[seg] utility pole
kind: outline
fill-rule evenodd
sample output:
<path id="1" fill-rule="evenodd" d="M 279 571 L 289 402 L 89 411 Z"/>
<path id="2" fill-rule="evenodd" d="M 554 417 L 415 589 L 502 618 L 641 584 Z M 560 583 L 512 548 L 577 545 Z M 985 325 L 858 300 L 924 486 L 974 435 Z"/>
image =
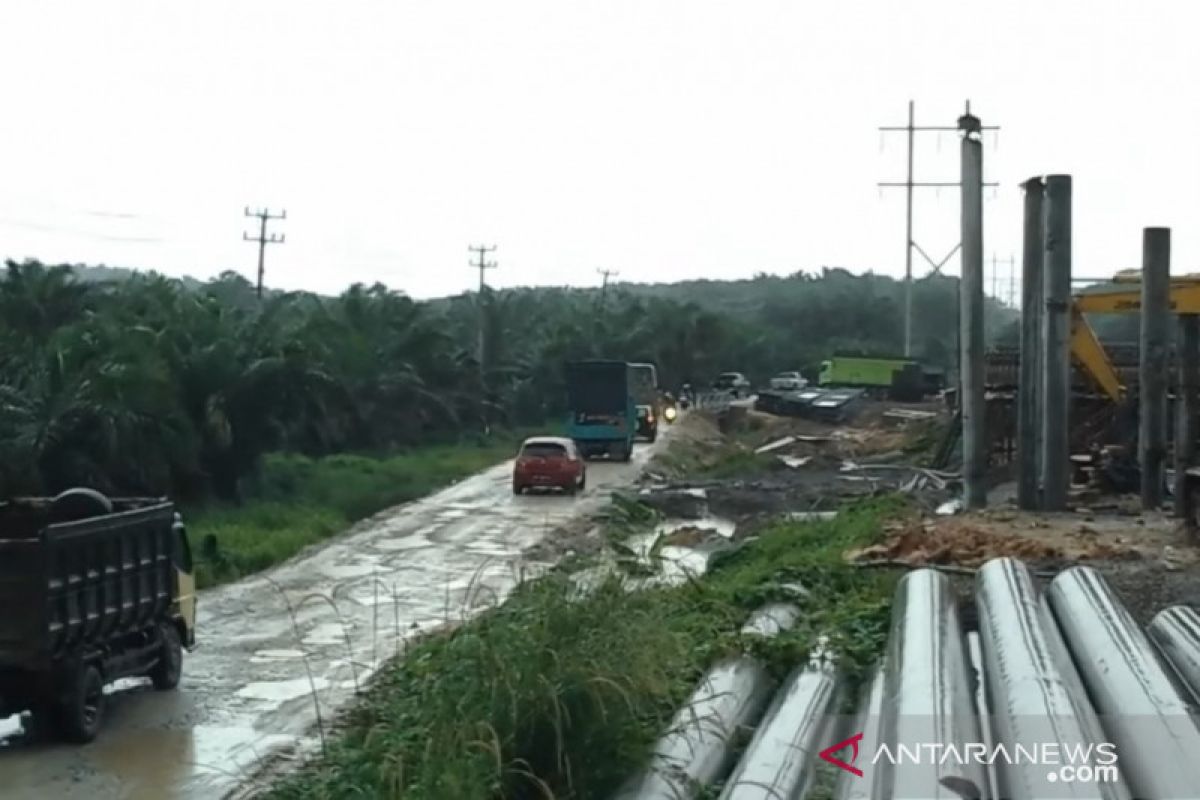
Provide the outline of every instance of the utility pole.
<path id="1" fill-rule="evenodd" d="M 949 182 L 926 182 L 914 180 L 914 154 L 915 134 L 923 132 L 960 132 L 959 125 L 941 126 L 915 126 L 915 102 L 910 100 L 908 106 L 908 123 L 904 126 L 883 126 L 879 128 L 880 133 L 903 132 L 907 133 L 907 168 L 906 179 L 902 182 L 878 182 L 880 188 L 904 188 L 906 193 L 906 222 L 904 324 L 904 356 L 910 356 L 912 348 L 912 257 L 914 247 L 932 267 L 932 274 L 937 274 L 945 264 L 958 250 L 961 244 L 957 245 L 939 262 L 934 262 L 913 239 L 913 189 L 918 188 L 961 188 L 961 181 Z M 999 131 L 999 126 L 984 126 L 981 131 Z M 984 183 L 983 187 L 995 187 L 996 183 Z"/>
<path id="2" fill-rule="evenodd" d="M 470 267 L 479 269 L 479 285 L 478 302 L 479 308 L 478 359 L 480 386 L 486 392 L 486 365 L 487 307 L 485 274 L 487 269 L 494 269 L 498 266 L 496 262 L 487 260 L 487 255 L 497 249 L 496 245 L 488 246 L 477 245 L 469 246 L 468 250 L 477 255 L 477 260 L 469 262 Z"/>
<path id="3" fill-rule="evenodd" d="M 603 308 L 605 302 L 607 287 L 610 276 L 611 277 L 619 275 L 619 272 L 613 270 L 603 269 L 597 269 L 597 273 L 603 276 L 601 291 L 600 304 Z"/>
<path id="4" fill-rule="evenodd" d="M 1020 350 L 1018 392 L 1018 443 L 1017 447 L 1018 505 L 1021 509 L 1036 510 L 1041 506 L 1042 458 L 1041 427 L 1043 388 L 1042 360 L 1044 353 L 1042 338 L 1042 322 L 1044 310 L 1044 237 L 1045 223 L 1044 182 L 1040 176 L 1024 181 L 1023 259 L 1020 316 Z"/>
<path id="5" fill-rule="evenodd" d="M 1072 266 L 1072 178 L 1068 175 L 1047 175 L 1043 184 L 1044 219 L 1043 226 L 1042 356 L 1040 360 L 1042 378 L 1039 396 L 1042 431 L 1041 438 L 1042 510 L 1061 511 L 1066 509 L 1070 482 L 1069 466 L 1070 370 L 1070 293 Z"/>
<path id="6" fill-rule="evenodd" d="M 1139 349 L 1139 463 L 1141 470 L 1141 497 L 1143 510 L 1160 510 L 1163 502 L 1167 436 L 1168 386 L 1168 352 L 1170 311 L 1170 266 L 1171 232 L 1169 228 L 1145 228 L 1143 232 L 1143 257 Z"/>
<path id="7" fill-rule="evenodd" d="M 987 506 L 987 468 L 990 451 L 987 433 L 984 363 L 984 276 L 982 191 L 983 187 L 983 163 L 980 120 L 971 114 L 969 104 L 957 127 L 961 132 L 961 227 L 962 265 L 960 281 L 960 405 L 962 422 L 964 502 L 968 509 L 977 509 Z"/>
<path id="8" fill-rule="evenodd" d="M 479 269 L 479 293 L 482 295 L 486 287 L 485 280 L 485 270 L 498 267 L 495 261 L 486 261 L 487 254 L 493 252 L 498 248 L 495 245 L 491 246 L 480 246 L 478 245 L 467 248 L 476 255 L 479 260 L 470 262 L 470 267 Z"/>
<path id="9" fill-rule="evenodd" d="M 243 236 L 244 241 L 257 242 L 259 246 L 256 297 L 261 301 L 263 289 L 265 256 L 266 244 L 281 244 L 285 242 L 285 235 L 272 233 L 268 237 L 267 230 L 268 221 L 273 219 L 280 220 L 285 220 L 287 215 L 286 209 L 278 214 L 274 214 L 265 208 L 253 211 L 247 206 L 244 211 L 245 217 L 257 217 L 260 221 L 260 229 L 257 236 L 252 236 L 244 231 Z"/>

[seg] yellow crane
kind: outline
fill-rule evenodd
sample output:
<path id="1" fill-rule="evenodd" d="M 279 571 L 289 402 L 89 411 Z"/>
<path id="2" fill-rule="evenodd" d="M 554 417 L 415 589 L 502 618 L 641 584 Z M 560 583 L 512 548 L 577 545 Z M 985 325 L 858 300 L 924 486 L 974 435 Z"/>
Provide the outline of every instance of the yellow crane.
<path id="1" fill-rule="evenodd" d="M 1129 270 L 1115 274 L 1112 284 L 1092 288 L 1089 292 L 1072 295 L 1072 310 L 1071 354 L 1075 361 L 1095 382 L 1102 392 L 1115 402 L 1121 402 L 1126 392 L 1107 354 L 1084 315 L 1091 313 L 1133 313 L 1141 311 L 1141 270 Z M 1169 308 L 1173 314 L 1200 314 L 1200 275 L 1184 275 L 1170 278 Z"/>

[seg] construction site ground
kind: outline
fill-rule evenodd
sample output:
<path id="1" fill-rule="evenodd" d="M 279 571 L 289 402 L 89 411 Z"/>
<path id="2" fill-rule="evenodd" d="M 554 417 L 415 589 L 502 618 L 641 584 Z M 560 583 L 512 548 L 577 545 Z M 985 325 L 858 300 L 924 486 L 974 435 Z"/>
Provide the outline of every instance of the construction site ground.
<path id="1" fill-rule="evenodd" d="M 508 775 L 507 758 L 552 786 L 572 786 L 574 769 L 587 771 L 578 781 L 611 788 L 651 750 L 645 734 L 669 727 L 662 711 L 687 707 L 686 695 L 702 672 L 745 643 L 733 634 L 741 616 L 761 602 L 793 602 L 801 609 L 794 631 L 754 651 L 776 671 L 789 672 L 828 638 L 851 691 L 860 689 L 886 644 L 897 576 L 927 566 L 949 573 L 965 634 L 976 629 L 975 570 L 990 559 L 1008 555 L 1022 560 L 1043 582 L 1076 563 L 1099 569 L 1141 625 L 1169 604 L 1200 605 L 1200 555 L 1175 520 L 1161 514 L 1142 514 L 1131 498 L 1096 498 L 1068 514 L 1033 514 L 1011 507 L 1011 487 L 998 483 L 989 510 L 960 512 L 961 484 L 953 468 L 927 467 L 951 421 L 945 409 L 864 402 L 853 419 L 831 422 L 760 414 L 746 405 L 685 414 L 648 456 L 638 477 L 608 485 L 613 500 L 556 523 L 553 535 L 530 537 L 521 551 L 522 562 L 553 565 L 544 586 L 503 601 L 505 612 L 417 653 L 384 668 L 385 677 L 346 721 L 349 746 L 279 785 L 278 799 L 321 797 L 348 774 L 360 775 L 366 793 L 401 777 L 379 766 L 398 749 L 413 747 L 406 734 L 418 716 L 430 728 L 429 741 L 404 779 L 426 788 L 464 769 L 461 719 L 431 719 L 426 709 L 444 704 L 463 714 L 463 693 L 507 697 L 512 709 L 490 718 L 484 699 L 467 704 L 479 715 L 473 724 L 505 727 L 494 735 L 497 775 Z M 521 749 L 526 744 L 564 735 L 540 699 L 545 685 L 563 693 L 620 685 L 621 714 L 577 720 L 571 736 L 587 731 L 586 744 L 571 738 L 547 762 L 544 748 Z M 560 628 L 570 636 L 536 639 Z"/>
<path id="2" fill-rule="evenodd" d="M 672 447 L 652 457 L 642 480 L 642 500 L 670 518 L 715 515 L 735 523 L 734 542 L 752 533 L 758 524 L 784 513 L 830 511 L 857 498 L 899 491 L 913 498 L 913 513 L 886 525 L 883 542 L 846 555 L 848 560 L 878 567 L 940 567 L 962 576 L 998 555 L 1022 558 L 1043 577 L 1080 563 L 1101 569 L 1143 625 L 1163 606 L 1180 603 L 1200 606 L 1200 549 L 1179 521 L 1166 512 L 1142 512 L 1137 496 L 1077 497 L 1075 509 L 1061 513 L 1018 511 L 1011 482 L 998 483 L 990 494 L 989 509 L 964 513 L 952 508 L 960 488 L 955 478 L 944 478 L 945 487 L 923 479 L 917 486 L 905 486 L 924 473 L 912 466 L 924 463 L 950 419 L 939 404 L 903 406 L 936 415 L 918 422 L 890 423 L 887 414 L 896 404 L 867 401 L 853 419 L 840 423 L 772 416 L 744 408 L 717 415 L 691 415 L 674 435 Z"/>

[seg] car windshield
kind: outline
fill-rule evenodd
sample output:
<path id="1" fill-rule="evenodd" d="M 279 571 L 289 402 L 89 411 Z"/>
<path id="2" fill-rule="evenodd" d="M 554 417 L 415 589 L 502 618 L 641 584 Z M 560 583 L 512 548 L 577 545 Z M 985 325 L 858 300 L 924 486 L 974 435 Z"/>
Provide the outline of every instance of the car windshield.
<path id="1" fill-rule="evenodd" d="M 560 458 L 566 456 L 566 448 L 562 445 L 554 443 L 530 443 L 524 445 L 521 455 L 525 457 L 544 458 Z"/>

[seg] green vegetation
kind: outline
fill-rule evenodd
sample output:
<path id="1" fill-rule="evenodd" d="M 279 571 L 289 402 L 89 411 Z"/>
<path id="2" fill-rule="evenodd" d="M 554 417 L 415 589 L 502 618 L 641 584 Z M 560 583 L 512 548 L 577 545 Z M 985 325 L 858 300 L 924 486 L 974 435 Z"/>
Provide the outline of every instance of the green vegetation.
<path id="1" fill-rule="evenodd" d="M 239 500 L 269 452 L 296 452 L 315 457 L 346 452 L 390 452 L 438 442 L 458 442 L 464 433 L 557 418 L 565 399 L 560 365 L 571 358 L 605 356 L 657 363 L 663 385 L 702 384 L 718 372 L 736 368 L 761 381 L 780 369 L 812 369 L 831 352 L 894 350 L 901 333 L 901 285 L 888 278 L 836 270 L 733 282 L 693 282 L 672 287 L 624 285 L 611 290 L 603 306 L 593 289 L 517 289 L 419 303 L 382 285 L 352 287 L 337 297 L 271 292 L 259 303 L 249 282 L 232 272 L 203 284 L 148 275 L 9 262 L 0 286 L 0 495 L 49 493 L 84 484 L 111 493 L 166 494 L 190 501 Z M 954 337 L 956 280 L 937 277 L 916 282 L 914 295 L 917 353 L 932 363 L 947 365 Z M 485 319 L 487 347 L 480 362 L 476 347 L 479 319 Z"/>
<path id="2" fill-rule="evenodd" d="M 849 509 L 832 522 L 803 524 L 779 522 L 762 531 L 757 539 L 712 565 L 706 577 L 679 587 L 628 591 L 613 577 L 583 597 L 565 570 L 521 586 L 504 605 L 447 634 L 423 641 L 386 669 L 321 759 L 272 789 L 275 800 L 354 797 L 474 799 L 481 798 L 605 798 L 643 762 L 649 748 L 707 667 L 722 656 L 749 648 L 761 655 L 780 677 L 806 657 L 819 635 L 829 635 L 834 652 L 851 674 L 860 674 L 884 646 L 893 576 L 856 570 L 843 563 L 842 552 L 877 539 L 881 519 L 899 512 L 899 501 L 883 500 Z M 801 583 L 810 594 L 800 626 L 770 641 L 745 641 L 736 633 L 750 612 L 766 601 L 792 596 L 787 584 Z"/>
<path id="3" fill-rule="evenodd" d="M 261 469 L 246 489 L 250 499 L 239 505 L 214 503 L 188 510 L 187 520 L 198 566 L 198 582 L 201 587 L 232 580 L 285 560 L 306 547 L 342 531 L 350 524 L 388 507 L 413 500 L 510 457 L 526 432 L 499 434 L 463 445 L 431 445 L 393 456 L 338 455 L 316 458 L 295 454 L 271 454 L 265 457 Z"/>

